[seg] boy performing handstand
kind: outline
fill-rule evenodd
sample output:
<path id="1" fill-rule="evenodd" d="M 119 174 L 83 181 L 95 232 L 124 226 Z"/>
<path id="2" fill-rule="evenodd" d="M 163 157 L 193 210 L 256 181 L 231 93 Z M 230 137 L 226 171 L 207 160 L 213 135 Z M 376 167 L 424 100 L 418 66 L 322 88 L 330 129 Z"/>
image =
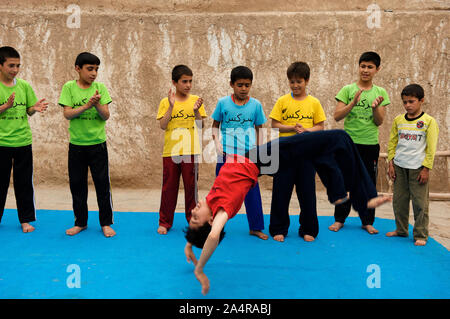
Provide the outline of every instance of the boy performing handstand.
<path id="1" fill-rule="evenodd" d="M 210 288 L 209 280 L 202 270 L 224 236 L 224 227 L 227 221 L 236 215 L 240 208 L 248 191 L 254 186 L 260 175 L 273 175 L 277 174 L 277 168 L 292 162 L 299 158 L 310 161 L 316 170 L 327 189 L 328 199 L 335 205 L 340 204 L 350 199 L 354 209 L 359 212 L 363 212 L 368 208 L 376 207 L 389 200 L 387 196 L 377 197 L 377 191 L 367 172 L 354 144 L 348 134 L 341 130 L 327 130 L 329 131 L 311 132 L 278 139 L 252 149 L 245 156 L 235 155 L 228 157 L 204 202 L 200 201 L 192 211 L 192 216 L 186 231 L 187 243 L 185 247 L 185 254 L 189 263 L 192 259 L 195 266 L 194 274 L 202 286 L 202 293 L 206 294 Z M 203 249 L 198 262 L 192 250 L 192 245 Z"/>

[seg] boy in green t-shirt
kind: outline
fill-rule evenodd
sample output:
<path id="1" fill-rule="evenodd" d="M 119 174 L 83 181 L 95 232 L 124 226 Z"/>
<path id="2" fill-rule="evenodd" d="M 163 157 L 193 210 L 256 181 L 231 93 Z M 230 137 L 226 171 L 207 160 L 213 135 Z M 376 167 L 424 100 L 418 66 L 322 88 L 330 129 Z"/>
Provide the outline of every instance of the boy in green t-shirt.
<path id="1" fill-rule="evenodd" d="M 68 165 L 70 188 L 72 194 L 75 226 L 65 231 L 67 235 L 75 235 L 87 228 L 88 212 L 87 200 L 88 192 L 87 176 L 89 167 L 94 182 L 99 210 L 99 218 L 102 231 L 106 237 L 113 237 L 116 233 L 110 226 L 113 222 L 113 211 L 110 184 L 107 147 L 106 142 L 105 123 L 110 115 L 108 104 L 112 101 L 104 84 L 95 81 L 97 76 L 100 63 L 99 57 L 87 52 L 83 52 L 78 55 L 75 62 L 75 70 L 79 75 L 79 79 L 70 81 L 64 84 L 58 103 L 64 108 L 64 117 L 70 121 L 69 131 L 70 137 L 68 160 Z"/>
<path id="2" fill-rule="evenodd" d="M 35 229 L 30 223 L 36 220 L 34 199 L 33 176 L 32 135 L 27 116 L 32 116 L 36 111 L 42 113 L 47 109 L 48 103 L 43 99 L 38 101 L 30 84 L 23 80 L 16 78 L 21 66 L 20 55 L 14 48 L 8 46 L 0 47 L 0 222 L 4 211 L 11 174 L 13 168 L 13 180 L 18 216 L 24 233 L 31 232 Z"/>
<path id="3" fill-rule="evenodd" d="M 385 107 L 391 103 L 386 90 L 373 84 L 373 78 L 380 69 L 381 57 L 375 52 L 364 52 L 359 59 L 359 79 L 357 82 L 344 86 L 336 96 L 337 104 L 334 115 L 336 122 L 344 119 L 344 129 L 350 136 L 358 149 L 359 153 L 374 184 L 376 185 L 378 160 L 380 148 L 378 139 L 379 135 L 378 127 L 382 124 L 386 113 Z M 335 206 L 335 223 L 328 227 L 333 231 L 338 231 L 344 226 L 345 220 L 349 215 L 351 208 L 351 201 Z M 364 213 L 359 215 L 362 223 L 362 227 L 370 234 L 375 234 L 379 232 L 373 226 L 375 215 L 375 209 L 369 209 Z"/>

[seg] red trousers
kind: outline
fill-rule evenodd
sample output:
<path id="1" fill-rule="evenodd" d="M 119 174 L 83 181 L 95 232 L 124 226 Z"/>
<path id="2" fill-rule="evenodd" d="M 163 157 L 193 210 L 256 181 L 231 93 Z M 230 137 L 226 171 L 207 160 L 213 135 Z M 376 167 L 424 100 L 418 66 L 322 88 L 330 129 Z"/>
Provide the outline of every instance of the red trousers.
<path id="1" fill-rule="evenodd" d="M 163 180 L 161 196 L 161 201 L 159 213 L 159 225 L 169 229 L 172 227 L 179 189 L 180 175 L 182 175 L 185 194 L 185 216 L 188 223 L 190 221 L 192 209 L 196 206 L 197 200 L 197 191 L 198 169 L 197 156 L 193 155 L 184 155 L 186 156 L 167 157 L 163 157 Z"/>

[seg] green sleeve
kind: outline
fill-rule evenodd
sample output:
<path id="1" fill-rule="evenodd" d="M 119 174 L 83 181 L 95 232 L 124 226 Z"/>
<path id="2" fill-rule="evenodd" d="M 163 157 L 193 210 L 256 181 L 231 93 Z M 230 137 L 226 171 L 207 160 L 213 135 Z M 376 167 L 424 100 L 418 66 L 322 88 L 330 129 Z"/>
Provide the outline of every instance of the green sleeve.
<path id="1" fill-rule="evenodd" d="M 381 93 L 380 95 L 384 98 L 383 102 L 379 105 L 384 106 L 389 105 L 391 103 L 387 92 L 386 90 L 382 88 Z"/>
<path id="2" fill-rule="evenodd" d="M 33 89 L 32 89 L 31 85 L 28 84 L 27 86 L 26 93 L 26 107 L 28 108 L 34 106 L 37 102 L 38 100 Z"/>
<path id="3" fill-rule="evenodd" d="M 71 93 L 70 88 L 68 84 L 65 84 L 62 89 L 58 103 L 58 104 L 62 106 L 66 106 L 73 107 L 73 102 Z"/>
<path id="4" fill-rule="evenodd" d="M 101 105 L 105 105 L 111 103 L 112 101 L 112 100 L 106 87 L 104 84 L 100 84 L 102 85 L 99 85 L 99 90 L 98 88 L 99 93 L 101 96 L 101 98 L 99 102 Z"/>
<path id="5" fill-rule="evenodd" d="M 350 92 L 348 84 L 347 86 L 344 86 L 338 93 L 335 98 L 338 101 L 340 101 L 347 105 L 348 104 L 352 101 L 349 100 L 349 94 Z"/>

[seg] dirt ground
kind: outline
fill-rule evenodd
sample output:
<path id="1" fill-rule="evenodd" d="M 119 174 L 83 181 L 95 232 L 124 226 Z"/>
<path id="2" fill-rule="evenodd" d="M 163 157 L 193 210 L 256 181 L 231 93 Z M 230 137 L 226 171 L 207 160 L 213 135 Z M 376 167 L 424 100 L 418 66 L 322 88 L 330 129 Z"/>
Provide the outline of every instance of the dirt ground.
<path id="1" fill-rule="evenodd" d="M 159 208 L 161 194 L 159 189 L 122 189 L 112 189 L 114 211 L 121 212 L 157 212 Z M 450 201 L 430 201 L 430 236 L 450 250 Z M 36 205 L 37 209 L 62 210 L 72 210 L 72 205 L 71 196 L 69 188 L 50 186 L 40 186 L 35 188 Z M 333 207 L 327 200 L 325 191 L 317 191 L 317 198 L 318 216 L 332 216 L 334 211 Z M 376 216 L 381 218 L 392 219 L 394 218 L 391 204 L 386 204 L 376 209 Z M 261 193 L 263 204 L 263 210 L 265 214 L 270 213 L 271 191 L 262 189 Z M 89 210 L 98 210 L 94 188 L 91 184 L 89 188 L 88 204 Z M 14 193 L 12 186 L 9 191 L 6 204 L 6 208 L 16 208 Z M 184 212 L 184 193 L 182 189 L 179 193 L 176 212 Z M 299 208 L 295 193 L 294 192 L 290 207 L 290 211 L 294 214 L 298 214 Z M 199 190 L 199 199 L 204 198 L 207 194 L 209 190 Z M 410 224 L 414 223 L 411 209 L 410 218 Z M 350 216 L 357 216 L 356 212 L 352 211 Z M 156 232 L 157 225 L 154 226 Z"/>

